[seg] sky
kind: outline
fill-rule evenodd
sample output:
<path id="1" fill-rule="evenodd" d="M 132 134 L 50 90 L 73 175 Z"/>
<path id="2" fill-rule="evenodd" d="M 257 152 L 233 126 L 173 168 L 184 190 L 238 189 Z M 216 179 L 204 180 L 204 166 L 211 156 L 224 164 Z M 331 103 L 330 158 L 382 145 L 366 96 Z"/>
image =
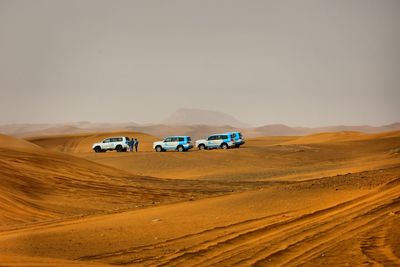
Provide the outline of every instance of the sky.
<path id="1" fill-rule="evenodd" d="M 225 112 L 248 124 L 256 126 L 277 123 L 297 126 L 358 125 L 362 124 L 381 125 L 400 121 L 400 1 L 378 0 L 280 0 L 274 1 L 238 0 L 171 0 L 147 1 L 103 0 L 0 0 L 0 124 L 19 123 L 59 123 L 79 121 L 157 123 L 179 108 L 195 108 Z"/>

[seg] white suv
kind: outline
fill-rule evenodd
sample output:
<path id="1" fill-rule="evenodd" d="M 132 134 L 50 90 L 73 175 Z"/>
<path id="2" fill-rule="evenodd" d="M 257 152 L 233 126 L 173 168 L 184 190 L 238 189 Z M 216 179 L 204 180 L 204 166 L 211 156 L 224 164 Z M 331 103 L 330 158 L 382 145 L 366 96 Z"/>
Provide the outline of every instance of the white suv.
<path id="1" fill-rule="evenodd" d="M 115 150 L 118 152 L 126 152 L 128 148 L 128 145 L 129 137 L 110 137 L 112 138 L 107 138 L 102 141 L 103 142 L 93 144 L 92 149 L 97 153 L 101 152 L 105 152 L 109 150 Z"/>

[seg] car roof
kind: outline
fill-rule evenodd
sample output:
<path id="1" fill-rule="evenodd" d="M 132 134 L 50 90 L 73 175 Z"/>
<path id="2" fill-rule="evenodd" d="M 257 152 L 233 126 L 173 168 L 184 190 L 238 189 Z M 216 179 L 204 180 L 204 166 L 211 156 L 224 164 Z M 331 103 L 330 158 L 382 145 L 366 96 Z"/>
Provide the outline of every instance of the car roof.
<path id="1" fill-rule="evenodd" d="M 209 136 L 225 135 L 230 134 L 228 133 L 221 133 L 219 134 L 213 134 Z"/>
<path id="2" fill-rule="evenodd" d="M 177 137 L 191 137 L 189 136 L 168 136 L 164 138 Z"/>

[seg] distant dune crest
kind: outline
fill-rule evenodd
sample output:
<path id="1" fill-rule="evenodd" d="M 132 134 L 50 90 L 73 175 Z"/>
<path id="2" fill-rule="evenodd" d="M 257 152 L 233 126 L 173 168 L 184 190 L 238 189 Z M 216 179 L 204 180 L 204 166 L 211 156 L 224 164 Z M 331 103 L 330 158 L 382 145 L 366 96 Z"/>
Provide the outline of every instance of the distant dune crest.
<path id="1" fill-rule="evenodd" d="M 194 138 L 203 138 L 213 133 L 219 133 L 240 130 L 246 137 L 277 136 L 302 136 L 317 133 L 351 131 L 366 133 L 377 133 L 395 131 L 400 130 L 400 122 L 381 126 L 374 126 L 364 125 L 348 126 L 340 125 L 314 128 L 304 127 L 293 127 L 282 124 L 270 124 L 259 127 L 252 127 L 230 115 L 222 112 L 197 109 L 181 108 L 174 112 L 159 124 L 138 124 L 133 122 L 121 123 L 94 123 L 83 121 L 74 123 L 44 124 L 16 124 L 0 125 L 0 133 L 18 137 L 31 137 L 64 134 L 75 134 L 99 132 L 113 132 L 118 131 L 122 132 L 127 131 L 143 132 L 160 138 L 170 135 L 188 135 Z"/>

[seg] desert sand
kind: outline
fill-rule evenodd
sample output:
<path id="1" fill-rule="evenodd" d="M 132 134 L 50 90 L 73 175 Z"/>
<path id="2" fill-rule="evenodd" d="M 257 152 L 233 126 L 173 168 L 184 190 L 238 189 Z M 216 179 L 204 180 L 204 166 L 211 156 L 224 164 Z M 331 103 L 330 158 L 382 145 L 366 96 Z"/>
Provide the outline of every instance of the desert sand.
<path id="1" fill-rule="evenodd" d="M 150 266 L 317 266 L 400 265 L 400 131 L 374 134 L 355 132 L 323 133 L 299 137 L 261 137 L 250 139 L 240 149 L 157 153 L 151 151 L 151 143 L 159 138 L 139 132 L 102 132 L 30 137 L 26 140 L 0 135 L 0 265 L 11 266 L 96 266 L 117 265 Z M 90 150 L 91 144 L 113 135 L 136 137 L 140 140 L 140 153 L 122 153 L 110 152 L 96 154 Z"/>

